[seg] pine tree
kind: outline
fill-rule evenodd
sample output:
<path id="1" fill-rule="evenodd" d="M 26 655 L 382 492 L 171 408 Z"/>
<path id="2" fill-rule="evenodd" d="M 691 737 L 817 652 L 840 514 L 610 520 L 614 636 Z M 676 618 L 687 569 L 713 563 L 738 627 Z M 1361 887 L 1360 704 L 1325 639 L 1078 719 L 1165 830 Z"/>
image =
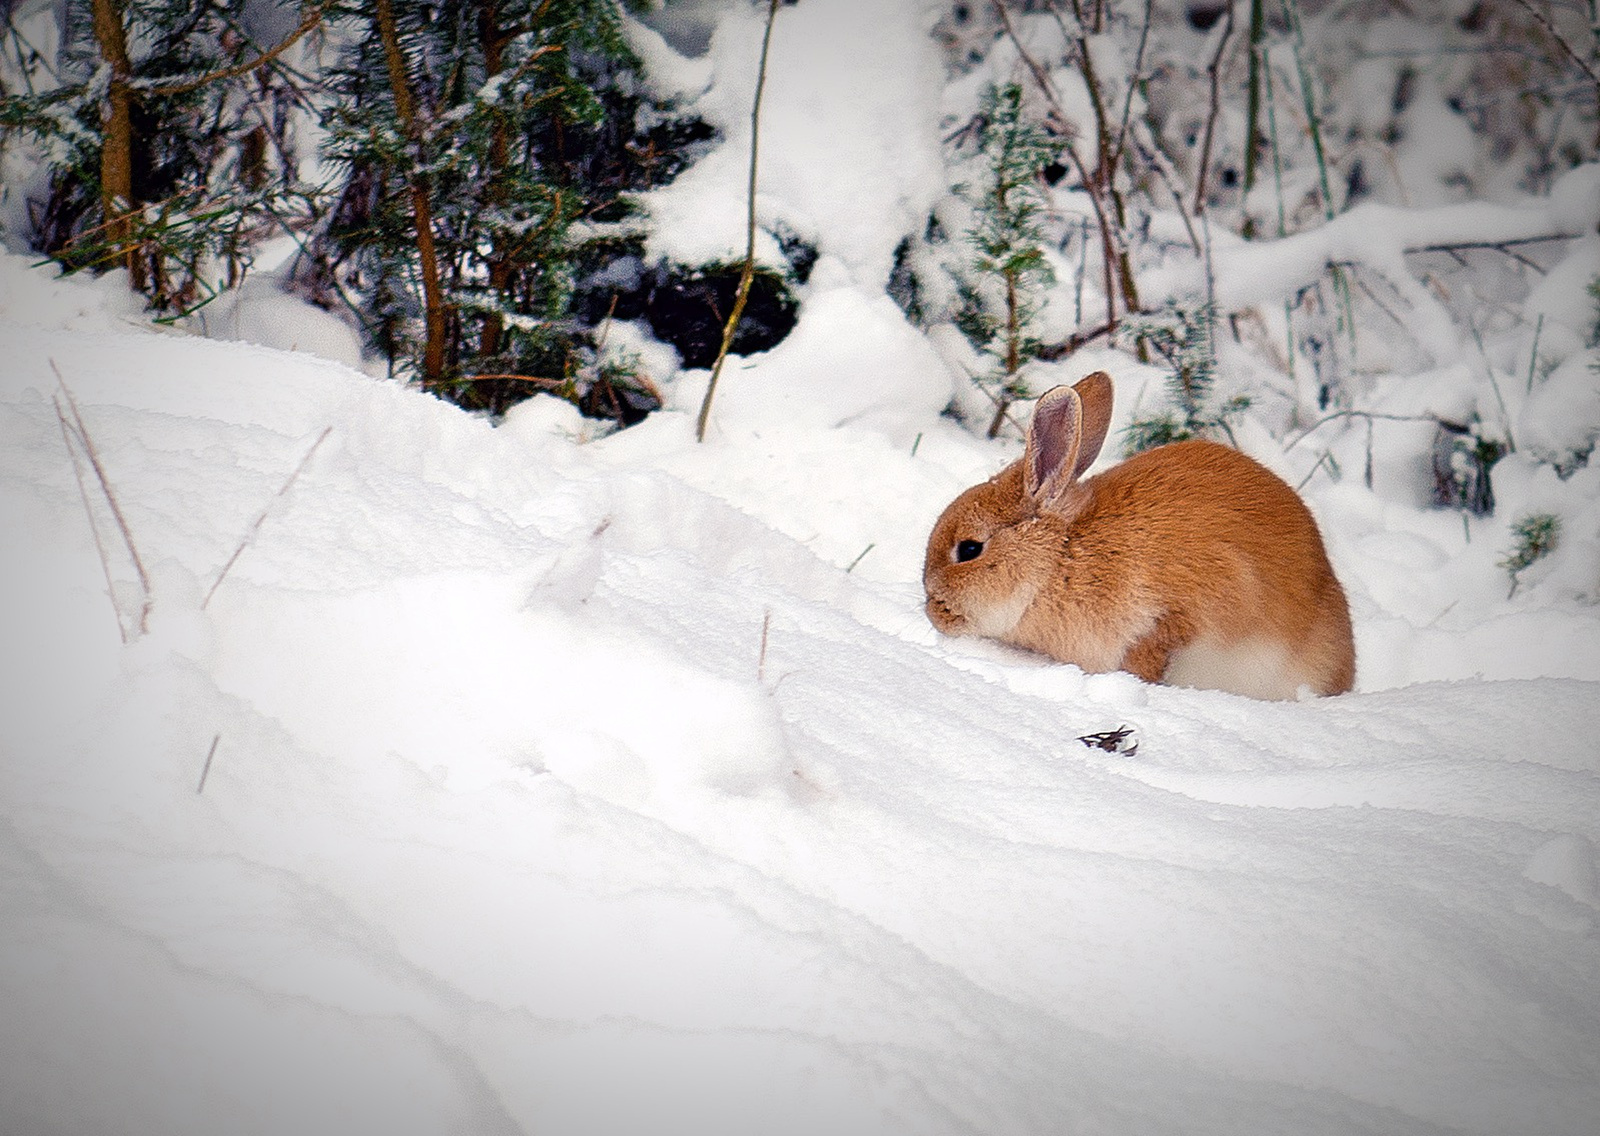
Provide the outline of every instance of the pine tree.
<path id="1" fill-rule="evenodd" d="M 1043 233 L 1039 215 L 1044 207 L 1040 178 L 1044 167 L 1055 159 L 1057 148 L 1043 128 L 1025 116 L 1022 87 L 1014 83 L 988 89 L 982 102 L 978 143 L 985 162 L 985 178 L 975 205 L 976 221 L 966 236 L 976 252 L 968 272 L 958 282 L 963 307 L 956 320 L 970 340 L 994 362 L 985 382 L 993 387 L 996 410 L 987 434 L 996 436 L 1012 401 L 1028 395 L 1021 373 L 1026 364 L 1037 356 L 1041 344 L 1029 327 L 1042 305 L 1042 292 L 1055 281 L 1042 249 Z"/>
<path id="2" fill-rule="evenodd" d="M 1514 595 L 1520 583 L 1520 574 L 1529 567 L 1554 551 L 1560 543 L 1561 529 L 1560 517 L 1547 513 L 1521 515 L 1511 528 L 1511 534 L 1515 540 L 1515 546 L 1498 565 L 1507 572 L 1511 582 L 1508 599 Z"/>
<path id="3" fill-rule="evenodd" d="M 0 97 L 0 126 L 33 137 L 51 172 L 48 198 L 33 211 L 33 244 L 70 268 L 127 268 L 131 285 L 148 296 L 154 310 L 178 314 L 191 309 L 238 279 L 249 264 L 251 236 L 305 205 L 309 190 L 297 184 L 278 98 L 290 80 L 277 64 L 281 54 L 322 21 L 322 7 L 307 5 L 294 32 L 270 47 L 252 42 L 246 7 L 259 17 L 264 7 L 246 0 L 68 0 L 62 23 L 67 34 L 58 63 L 60 84 L 49 90 Z"/>
<path id="4" fill-rule="evenodd" d="M 1248 396 L 1237 396 L 1218 406 L 1212 396 L 1216 375 L 1215 332 L 1216 310 L 1213 302 L 1195 299 L 1185 303 L 1169 302 L 1158 312 L 1129 319 L 1127 328 L 1170 368 L 1167 384 L 1170 408 L 1131 420 L 1125 438 L 1125 450 L 1129 455 L 1161 445 L 1201 437 L 1230 434 L 1230 422 L 1251 405 Z"/>
<path id="5" fill-rule="evenodd" d="M 595 217 L 604 206 L 625 214 L 602 164 L 616 150 L 615 128 L 606 121 L 629 97 L 621 78 L 638 65 L 623 41 L 617 0 L 373 0 L 345 12 L 353 34 L 330 84 L 336 102 L 327 117 L 328 154 L 343 170 L 341 197 L 314 245 L 324 281 L 352 296 L 374 344 L 400 372 L 464 406 L 497 410 L 545 388 L 615 418 L 636 418 L 650 397 L 623 362 L 605 358 L 602 329 L 584 327 L 570 317 L 577 263 L 584 251 L 574 223 Z"/>

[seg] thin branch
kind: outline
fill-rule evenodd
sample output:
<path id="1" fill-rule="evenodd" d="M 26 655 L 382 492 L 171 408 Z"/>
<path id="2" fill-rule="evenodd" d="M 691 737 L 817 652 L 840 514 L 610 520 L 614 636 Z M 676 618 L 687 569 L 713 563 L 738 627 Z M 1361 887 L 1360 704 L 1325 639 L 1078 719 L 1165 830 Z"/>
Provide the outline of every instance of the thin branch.
<path id="1" fill-rule="evenodd" d="M 1055 361 L 1069 356 L 1090 342 L 1107 335 L 1115 330 L 1115 324 L 1109 321 L 1092 329 L 1075 332 L 1059 343 L 1044 345 L 1037 351 L 1037 357 L 1044 361 Z"/>
<path id="2" fill-rule="evenodd" d="M 184 95 L 215 82 L 236 78 L 271 63 L 307 34 L 320 24 L 331 0 L 325 2 L 308 11 L 299 26 L 277 45 L 246 62 L 219 69 L 182 83 L 156 87 L 133 87 L 143 96 L 168 97 Z"/>
<path id="3" fill-rule="evenodd" d="M 1324 451 L 1305 476 L 1295 487 L 1296 493 L 1300 493 L 1322 467 L 1327 464 L 1331 469 L 1336 465 L 1330 451 Z M 1333 474 L 1335 478 L 1337 481 L 1337 475 Z"/>
<path id="4" fill-rule="evenodd" d="M 511 381 L 524 382 L 551 389 L 558 389 L 566 385 L 570 380 L 511 373 L 487 373 L 461 376 L 457 381 L 465 383 L 492 381 Z"/>
<path id="5" fill-rule="evenodd" d="M 1169 162 L 1157 145 L 1146 146 L 1136 138 L 1135 143 L 1140 156 L 1156 174 L 1173 198 L 1174 205 L 1185 227 L 1192 249 L 1197 257 L 1203 254 L 1202 245 L 1193 223 L 1192 217 L 1179 189 Z"/>
<path id="6" fill-rule="evenodd" d="M 1322 426 L 1337 420 L 1351 418 L 1360 418 L 1370 421 L 1379 420 L 1401 422 L 1431 422 L 1437 424 L 1442 420 L 1433 415 L 1402 415 L 1346 409 L 1330 413 L 1307 427 L 1298 435 L 1284 445 L 1283 450 L 1286 453 L 1308 437 Z"/>
<path id="7" fill-rule="evenodd" d="M 71 442 L 75 438 L 94 472 L 135 570 L 142 593 L 141 607 L 136 627 L 139 635 L 147 632 L 152 592 L 149 578 L 122 510 L 83 419 L 77 402 L 54 360 L 50 358 L 49 365 L 55 374 L 74 421 L 69 425 L 58 398 L 56 408 L 80 484 L 86 510 L 89 510 L 88 496 Z M 95 539 L 112 593 L 112 604 L 118 610 L 119 630 L 121 626 L 121 614 L 116 599 L 107 556 L 96 529 Z M 88 511 L 91 527 L 94 528 L 92 511 Z M 129 642 L 129 636 L 124 632 L 122 641 Z"/>
<path id="8" fill-rule="evenodd" d="M 1233 4 L 1225 6 L 1225 24 L 1215 52 L 1208 66 L 1210 90 L 1210 106 L 1205 126 L 1195 186 L 1193 210 L 1196 215 L 1205 213 L 1205 198 L 1206 182 L 1212 155 L 1216 124 L 1220 111 L 1222 58 L 1230 42 L 1234 29 Z"/>
<path id="9" fill-rule="evenodd" d="M 1141 34 L 1132 70 L 1130 74 L 1119 124 L 1117 140 L 1114 146 L 1112 160 L 1113 165 L 1120 162 L 1124 153 L 1132 116 L 1132 108 L 1139 77 L 1141 73 L 1153 18 L 1153 0 L 1146 0 Z"/>
<path id="10" fill-rule="evenodd" d="M 284 497 L 306 467 L 315 453 L 334 428 L 330 425 L 320 433 L 274 496 L 267 501 L 221 570 L 201 603 L 201 609 L 205 610 L 214 595 L 236 562 L 254 538 L 274 505 Z"/>
<path id="11" fill-rule="evenodd" d="M 1550 234 L 1493 241 L 1479 241 L 1467 240 L 1406 247 L 1403 251 L 1409 255 L 1430 252 L 1451 252 L 1459 250 L 1489 250 L 1498 251 L 1510 256 L 1516 256 L 1510 250 L 1516 246 L 1576 239 L 1577 234 L 1567 233 Z M 1534 264 L 1527 262 L 1532 267 L 1543 273 L 1547 271 Z"/>
<path id="12" fill-rule="evenodd" d="M 1528 0 L 1516 0 L 1555 41 L 1560 48 L 1571 58 L 1596 86 L 1597 94 L 1600 94 L 1600 76 L 1594 69 L 1558 31 L 1548 17 L 1542 13 Z"/>
<path id="13" fill-rule="evenodd" d="M 1089 57 L 1087 42 L 1080 36 L 1077 40 L 1080 59 L 1096 120 L 1097 168 L 1091 173 L 1072 139 L 1077 132 L 1068 119 L 1048 73 L 1033 57 L 1019 37 L 1002 0 L 993 0 L 994 6 L 1011 41 L 1050 105 L 1054 116 L 1063 126 L 1063 147 L 1079 174 L 1079 178 L 1095 212 L 1101 235 L 1108 324 L 1116 323 L 1116 301 L 1119 291 L 1125 308 L 1132 310 L 1139 306 L 1128 258 L 1120 239 L 1123 220 L 1121 202 L 1114 188 L 1115 171 L 1111 163 L 1109 128 L 1105 116 L 1102 94 Z M 1108 213 L 1107 199 L 1116 215 Z"/>
<path id="14" fill-rule="evenodd" d="M 770 42 L 779 0 L 770 0 L 763 38 L 751 115 L 751 140 L 747 203 L 747 242 L 745 260 L 733 308 L 724 327 L 723 336 L 697 420 L 696 438 L 699 443 L 704 441 L 715 391 L 739 321 L 744 310 L 754 276 L 759 125 L 760 109 L 766 78 Z"/>

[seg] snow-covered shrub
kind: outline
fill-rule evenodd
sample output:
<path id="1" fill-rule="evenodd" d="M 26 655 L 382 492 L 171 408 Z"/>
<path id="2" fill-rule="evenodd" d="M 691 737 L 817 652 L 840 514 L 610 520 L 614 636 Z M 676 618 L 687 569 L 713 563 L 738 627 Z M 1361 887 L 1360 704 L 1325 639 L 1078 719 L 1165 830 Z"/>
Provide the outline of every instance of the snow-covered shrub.
<path id="1" fill-rule="evenodd" d="M 1167 389 L 1170 408 L 1133 418 L 1125 432 L 1124 449 L 1129 455 L 1172 442 L 1229 434 L 1230 421 L 1248 409 L 1250 402 L 1248 395 L 1236 395 L 1218 406 L 1212 393 L 1216 378 L 1215 305 L 1195 300 L 1185 307 L 1172 302 L 1155 315 L 1135 317 L 1130 330 L 1170 368 Z"/>
<path id="2" fill-rule="evenodd" d="M 45 172 L 22 208 L 26 231 L 17 235 L 70 270 L 123 268 L 154 311 L 170 316 L 192 310 L 239 281 L 252 262 L 254 242 L 302 219 L 315 208 L 315 189 L 300 179 L 293 105 L 304 98 L 302 79 L 286 66 L 290 49 L 321 21 L 322 8 L 301 9 L 289 0 L 69 0 L 58 13 L 59 50 L 52 59 L 37 51 L 19 62 L 16 88 L 0 96 L 0 130 L 31 139 Z M 14 42 L 27 43 L 14 21 L 26 14 L 19 5 L 7 11 Z"/>
<path id="3" fill-rule="evenodd" d="M 339 201 L 314 243 L 316 268 L 356 302 L 371 342 L 397 369 L 465 405 L 498 409 L 542 387 L 561 389 L 573 376 L 576 346 L 563 320 L 574 282 L 567 236 L 574 221 L 593 203 L 561 166 L 563 131 L 597 126 L 604 112 L 592 89 L 608 83 L 612 63 L 628 65 L 612 3 L 459 5 L 447 11 L 423 0 L 404 0 L 352 14 L 341 59 L 329 78 L 334 99 L 325 116 L 327 155 L 340 171 Z"/>

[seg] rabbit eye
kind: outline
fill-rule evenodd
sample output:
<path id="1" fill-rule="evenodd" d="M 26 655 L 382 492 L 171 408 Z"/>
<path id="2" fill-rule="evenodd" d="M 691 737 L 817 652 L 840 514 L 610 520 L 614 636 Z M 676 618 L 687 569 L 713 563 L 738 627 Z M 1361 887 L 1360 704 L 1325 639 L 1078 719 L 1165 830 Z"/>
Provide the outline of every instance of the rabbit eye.
<path id="1" fill-rule="evenodd" d="M 982 553 L 984 546 L 982 542 L 974 540 L 962 540 L 956 545 L 956 562 L 966 562 L 975 559 Z"/>

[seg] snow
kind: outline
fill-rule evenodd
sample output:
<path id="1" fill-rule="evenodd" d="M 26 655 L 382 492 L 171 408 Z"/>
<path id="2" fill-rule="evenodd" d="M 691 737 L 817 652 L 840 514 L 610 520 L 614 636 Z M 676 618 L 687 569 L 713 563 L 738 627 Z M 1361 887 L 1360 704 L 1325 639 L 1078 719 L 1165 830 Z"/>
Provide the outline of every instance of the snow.
<path id="1" fill-rule="evenodd" d="M 1279 705 L 1080 672 L 981 641 L 940 639 L 921 614 L 923 542 L 946 502 L 1020 453 L 1015 435 L 986 443 L 940 412 L 973 396 L 950 328 L 919 332 L 881 292 L 894 246 L 945 192 L 927 5 L 813 0 L 781 8 L 763 137 L 763 215 L 805 229 L 821 250 L 793 334 L 764 355 L 729 359 L 705 444 L 692 431 L 705 382 L 635 324 L 614 325 L 608 342 L 641 354 L 667 408 L 616 434 L 541 396 L 494 423 L 359 369 L 347 327 L 252 278 L 181 331 L 152 329 L 119 274 L 66 276 L 0 255 L 0 1132 L 140 1133 L 971 1134 L 1592 1133 L 1600 1096 L 1600 463 L 1577 460 L 1595 440 L 1590 238 L 1575 241 L 1524 305 L 1543 319 L 1537 373 L 1523 386 L 1532 343 L 1490 336 L 1497 369 L 1447 333 L 1448 312 L 1416 301 L 1433 358 L 1411 372 L 1367 376 L 1362 413 L 1274 432 L 1273 391 L 1236 426 L 1239 445 L 1302 488 L 1352 602 L 1360 672 L 1352 695 Z M 1416 286 L 1400 248 L 1469 230 L 1496 241 L 1594 230 L 1596 173 L 1591 164 L 1528 201 L 1363 207 L 1285 240 L 1217 246 L 1216 280 L 1228 303 L 1273 305 L 1344 257 Z M 664 86 L 716 118 L 727 141 L 650 201 L 664 249 L 689 261 L 742 248 L 744 116 L 762 13 L 732 7 L 697 60 L 642 26 L 629 31 Z M 1495 374 L 1521 447 L 1493 467 L 1497 512 L 1478 519 L 1428 507 L 1429 413 L 1464 420 L 1490 407 Z M 1160 372 L 1099 345 L 1036 373 L 1063 382 L 1103 366 L 1117 384 L 1116 430 L 1160 393 Z M 1563 517 L 1563 541 L 1507 594 L 1511 522 L 1537 510 Z M 71 398 L 126 524 L 126 538 L 71 426 Z M 1081 739 L 1128 729 L 1116 752 Z"/>
<path id="2" fill-rule="evenodd" d="M 56 290 L 58 326 L 7 324 L 0 497 L 11 533 L 0 600 L 7 649 L 0 712 L 4 993 L 0 1098 L 17 1130 L 230 1131 L 793 1131 L 1580 1132 L 1600 1103 L 1594 842 L 1600 839 L 1600 673 L 1594 608 L 1506 603 L 1498 584 L 1472 592 L 1460 522 L 1341 486 L 1312 495 L 1356 605 L 1363 692 L 1286 707 L 1084 673 L 933 635 L 919 612 L 920 543 L 934 514 L 990 451 L 927 410 L 918 452 L 871 425 L 793 419 L 789 404 L 752 402 L 697 447 L 684 409 L 582 444 L 563 405 L 541 398 L 500 427 L 305 353 L 82 325 L 102 285 L 55 279 L 10 257 L 5 277 Z M 52 359 L 75 397 L 153 582 L 149 632 L 123 646 L 54 408 Z M 1134 755 L 1092 751 L 1077 736 L 1129 725 L 1138 733 Z M 120 595 L 133 581 L 88 481 Z M 265 505 L 268 515 L 203 610 L 201 601 Z M 281 497 L 285 479 L 327 426 L 333 432 Z"/>
<path id="3" fill-rule="evenodd" d="M 895 247 L 904 234 L 920 231 L 943 184 L 936 113 L 942 67 L 928 32 L 938 12 L 925 0 L 810 0 L 803 6 L 785 7 L 775 24 L 761 111 L 756 218 L 768 228 L 780 221 L 847 268 L 855 282 L 879 291 L 889 276 Z M 671 184 L 640 195 L 654 223 L 647 245 L 647 257 L 691 265 L 742 260 L 746 242 L 751 110 L 766 14 L 764 8 L 737 6 L 718 25 L 710 45 L 711 85 L 686 105 L 724 133 L 719 146 Z M 649 57 L 668 65 L 667 91 L 692 91 L 704 60 L 666 63 L 671 50 L 643 28 L 635 42 L 649 43 Z M 764 230 L 758 234 L 758 259 L 769 267 L 782 265 L 775 241 Z"/>

